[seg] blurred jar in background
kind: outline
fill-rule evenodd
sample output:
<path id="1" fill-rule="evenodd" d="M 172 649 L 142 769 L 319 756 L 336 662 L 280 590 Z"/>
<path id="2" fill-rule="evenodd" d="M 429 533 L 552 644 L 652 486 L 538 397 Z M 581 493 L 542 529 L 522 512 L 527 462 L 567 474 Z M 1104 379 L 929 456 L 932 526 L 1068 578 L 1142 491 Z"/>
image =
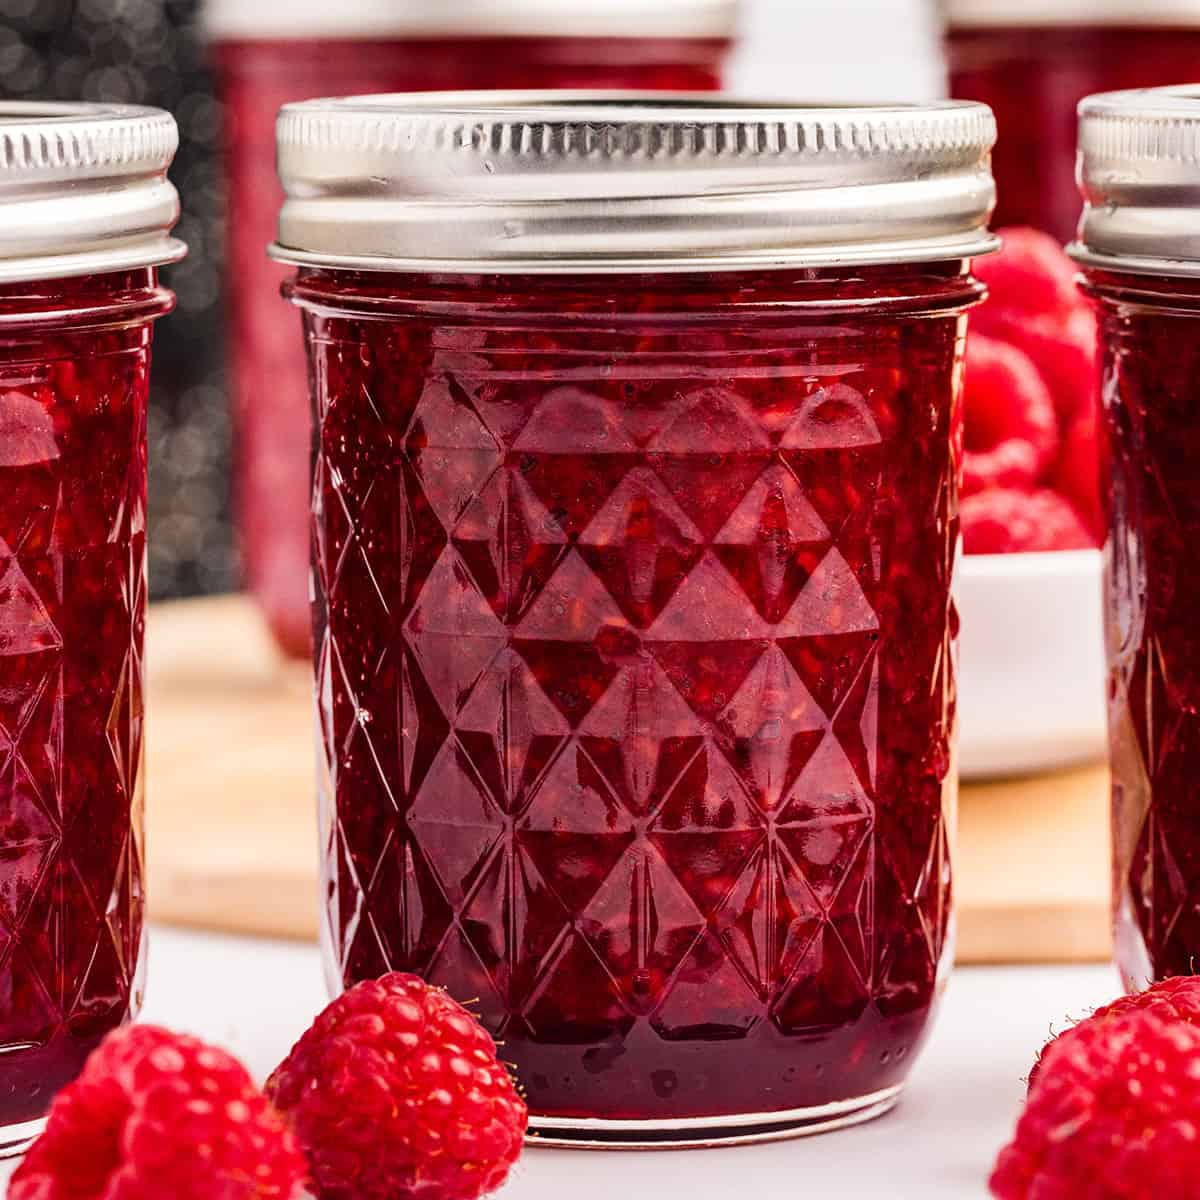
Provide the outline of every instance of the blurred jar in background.
<path id="1" fill-rule="evenodd" d="M 1077 103 L 1088 94 L 1106 90 L 1191 82 L 1200 77 L 1200 4 L 1195 0 L 944 0 L 951 95 L 986 102 L 997 115 L 999 139 L 992 159 L 998 194 L 996 226 L 1029 225 L 1046 230 L 1064 243 L 1072 238 L 1081 207 L 1074 180 Z"/>
<path id="2" fill-rule="evenodd" d="M 279 108 L 288 101 L 352 93 L 468 89 L 618 88 L 693 91 L 719 88 L 723 62 L 732 43 L 738 0 L 405 0 L 351 0 L 337 5 L 311 0 L 271 0 L 249 6 L 242 0 L 213 0 L 208 16 L 225 119 L 225 149 L 228 179 L 228 273 L 237 454 L 235 489 L 244 577 L 282 650 L 293 656 L 307 656 L 310 636 L 308 504 L 311 426 L 303 347 L 297 322 L 278 292 L 286 271 L 266 258 L 282 196 L 274 171 L 274 121 Z"/>

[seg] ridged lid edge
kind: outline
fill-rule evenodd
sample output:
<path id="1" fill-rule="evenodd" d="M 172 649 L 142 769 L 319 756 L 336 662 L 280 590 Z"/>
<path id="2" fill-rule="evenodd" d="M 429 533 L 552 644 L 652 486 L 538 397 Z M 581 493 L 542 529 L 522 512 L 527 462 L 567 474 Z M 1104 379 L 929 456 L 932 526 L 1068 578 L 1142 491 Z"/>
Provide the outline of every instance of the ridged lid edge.
<path id="1" fill-rule="evenodd" d="M 287 195 L 274 254 L 287 261 L 392 269 L 465 270 L 674 270 L 788 263 L 908 261 L 922 257 L 966 257 L 992 248 L 985 226 L 995 196 L 987 158 L 995 137 L 995 121 L 986 106 L 953 100 L 922 106 L 814 106 L 749 102 L 723 97 L 598 93 L 448 93 L 309 101 L 284 107 L 278 122 L 280 175 Z"/>
<path id="2" fill-rule="evenodd" d="M 556 107 L 552 98 L 543 106 L 524 108 L 507 93 L 496 93 L 488 108 L 473 105 L 465 94 L 426 94 L 420 97 L 388 96 L 313 100 L 283 106 L 276 127 L 279 153 L 356 152 L 403 156 L 451 152 L 482 157 L 494 175 L 496 154 L 529 159 L 629 160 L 646 161 L 688 156 L 710 160 L 745 161 L 751 157 L 910 154 L 933 156 L 984 152 L 994 144 L 997 125 L 987 106 L 959 101 L 927 106 L 812 107 L 799 117 L 793 108 L 714 102 L 707 97 L 666 95 L 641 110 L 633 105 L 617 124 L 603 102 L 619 95 L 602 93 L 573 93 L 570 107 Z M 691 103 L 695 110 L 681 115 L 670 101 Z"/>
<path id="3" fill-rule="evenodd" d="M 65 178 L 96 168 L 122 168 L 127 172 L 167 170 L 180 142 L 176 123 L 169 113 L 158 109 L 127 106 L 44 104 L 33 102 L 0 103 L 0 182 L 8 182 L 14 172 L 37 174 L 62 171 Z"/>
<path id="4" fill-rule="evenodd" d="M 184 246 L 168 236 L 179 216 L 179 198 L 165 175 L 179 143 L 175 120 L 163 110 L 121 105 L 0 102 L 0 281 L 57 277 L 157 265 L 183 257 Z"/>
<path id="5" fill-rule="evenodd" d="M 1069 250 L 1078 261 L 1093 266 L 1176 275 L 1200 274 L 1200 85 L 1103 93 L 1085 98 L 1080 104 L 1077 175 L 1084 203 L 1077 239 Z"/>

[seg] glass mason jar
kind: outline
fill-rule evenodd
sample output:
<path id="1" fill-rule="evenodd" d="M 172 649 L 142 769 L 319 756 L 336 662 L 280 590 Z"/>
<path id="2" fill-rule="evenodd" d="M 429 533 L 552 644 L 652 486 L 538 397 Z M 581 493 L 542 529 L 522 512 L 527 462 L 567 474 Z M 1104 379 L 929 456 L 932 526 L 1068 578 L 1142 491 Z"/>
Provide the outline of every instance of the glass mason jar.
<path id="1" fill-rule="evenodd" d="M 965 260 L 989 249 L 991 115 L 980 105 L 832 109 L 626 99 L 478 96 L 316 101 L 285 107 L 278 132 L 285 201 L 276 256 L 301 268 L 289 290 L 304 312 L 318 430 L 314 488 L 316 682 L 326 768 L 321 793 L 326 957 L 333 989 L 395 968 L 413 971 L 470 1000 L 515 1065 L 543 1140 L 650 1145 L 815 1131 L 872 1117 L 891 1106 L 922 1042 L 951 957 L 949 837 L 956 789 L 953 574 L 958 546 L 959 399 L 965 311 L 980 295 Z"/>
<path id="2" fill-rule="evenodd" d="M 1073 238 L 1079 214 L 1079 196 L 1075 184 L 1076 106 L 1087 94 L 1108 90 L 1190 82 L 1200 76 L 1200 7 L 1189 0 L 976 0 L 942 0 L 947 22 L 947 48 L 951 95 L 988 103 L 995 113 L 1000 134 L 992 163 L 997 183 L 996 225 L 1030 225 L 1047 231 L 1064 243 Z"/>
<path id="3" fill-rule="evenodd" d="M 144 627 L 147 384 L 152 321 L 172 308 L 172 295 L 157 284 L 155 266 L 180 258 L 184 247 L 166 236 L 177 216 L 177 197 L 164 175 L 177 146 L 176 124 L 165 112 L 131 107 L 7 103 L 0 106 L 0 549 L 0 996 L 0 1155 L 19 1153 L 36 1134 L 55 1092 L 74 1078 L 97 1041 L 136 1012 L 141 1000 L 142 892 L 142 640 Z"/>
<path id="4" fill-rule="evenodd" d="M 218 84 L 223 105 L 228 189 L 229 286 L 236 441 L 236 507 L 244 578 L 283 651 L 304 658 L 310 650 L 308 494 L 311 448 L 305 368 L 294 322 L 278 292 L 287 272 L 264 257 L 263 248 L 272 238 L 282 196 L 274 169 L 274 121 L 281 104 L 323 95 L 472 88 L 628 88 L 697 91 L 716 89 L 734 30 L 737 0 L 589 0 L 586 10 L 568 0 L 362 0 L 334 5 L 323 2 L 216 0 L 209 6 Z"/>
<path id="5" fill-rule="evenodd" d="M 1135 991 L 1164 976 L 1193 974 L 1200 949 L 1200 791 L 1200 643 L 1196 621 L 1200 595 L 1194 538 L 1200 531 L 1200 480 L 1195 469 L 1200 441 L 1200 87 L 1124 91 L 1089 98 L 1080 107 L 1080 167 L 1086 207 L 1073 253 L 1085 268 L 1086 290 L 1095 298 L 1100 320 L 1102 402 L 1107 433 L 1103 487 L 1109 502 L 1109 536 L 1106 548 L 1106 599 L 1114 859 L 1114 923 L 1117 960 L 1127 988 Z"/>

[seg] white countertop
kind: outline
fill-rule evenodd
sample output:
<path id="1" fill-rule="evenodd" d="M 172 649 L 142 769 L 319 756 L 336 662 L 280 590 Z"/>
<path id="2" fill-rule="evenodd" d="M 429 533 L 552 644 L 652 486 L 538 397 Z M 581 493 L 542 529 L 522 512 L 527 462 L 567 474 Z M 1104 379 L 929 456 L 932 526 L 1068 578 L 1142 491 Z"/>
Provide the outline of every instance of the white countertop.
<path id="1" fill-rule="evenodd" d="M 1008 1138 L 1023 1091 L 1023 1077 L 1048 1034 L 1115 996 L 1119 984 L 1111 967 L 965 967 L 954 974 L 932 1038 L 896 1111 L 878 1121 L 848 1131 L 754 1147 L 672 1152 L 588 1152 L 541 1149 L 525 1153 L 502 1200 L 611 1200 L 615 1196 L 637 1200 L 682 1195 L 691 1200 L 724 1200 L 742 1194 L 761 1200 L 828 1196 L 894 1200 L 970 1200 L 984 1197 L 986 1176 L 998 1147 Z M 326 1000 L 315 946 L 204 934 L 157 928 L 153 932 L 145 1019 L 205 1037 L 237 1053 L 260 1079 L 270 1072 Z"/>

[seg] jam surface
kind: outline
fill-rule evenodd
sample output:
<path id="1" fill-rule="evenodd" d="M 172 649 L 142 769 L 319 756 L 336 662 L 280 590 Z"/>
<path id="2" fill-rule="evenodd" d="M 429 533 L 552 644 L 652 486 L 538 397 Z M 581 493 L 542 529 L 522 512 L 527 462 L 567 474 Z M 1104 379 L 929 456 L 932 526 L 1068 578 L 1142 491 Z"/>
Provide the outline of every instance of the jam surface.
<path id="1" fill-rule="evenodd" d="M 1030 225 L 1048 231 L 1064 244 L 1072 239 L 1082 206 L 1074 177 L 1077 130 L 1077 103 L 1087 95 L 1110 90 L 1193 82 L 1200 74 L 1200 28 L 1065 26 L 1026 28 L 951 29 L 947 42 L 952 96 L 988 103 L 996 115 L 1000 135 L 991 159 L 997 186 L 996 225 Z"/>
<path id="2" fill-rule="evenodd" d="M 403 91 L 471 89 L 606 88 L 697 91 L 716 89 L 727 42 L 717 39 L 483 38 L 478 40 L 269 42 L 241 42 L 222 45 L 217 52 L 226 127 L 231 330 L 238 450 L 236 485 L 240 543 L 244 576 L 283 650 L 304 657 L 310 648 L 308 497 L 311 450 L 308 392 L 296 318 L 278 294 L 288 271 L 267 259 L 283 197 L 275 169 L 275 116 L 284 103 L 321 96 Z"/>
<path id="3" fill-rule="evenodd" d="M 142 649 L 145 595 L 146 416 L 150 318 L 169 307 L 148 271 L 0 288 L 0 473 L 0 789 L 0 1125 L 10 1128 L 43 1116 L 56 1090 L 74 1078 L 99 1038 L 129 1017 L 140 1002 L 139 956 L 142 939 Z M 19 314 L 58 313 L 15 325 Z"/>
<path id="4" fill-rule="evenodd" d="M 1133 990 L 1165 976 L 1193 974 L 1200 949 L 1200 700 L 1200 571 L 1194 550 L 1200 533 L 1200 480 L 1195 469 L 1200 446 L 1197 404 L 1200 373 L 1200 290 L 1194 282 L 1093 274 L 1092 282 L 1101 299 L 1102 392 L 1109 458 L 1106 475 L 1110 500 L 1110 535 L 1105 555 L 1114 854 L 1114 894 L 1117 958 L 1126 985 Z"/>
<path id="5" fill-rule="evenodd" d="M 922 1039 L 948 958 L 955 622 L 950 587 L 958 539 L 957 377 L 969 282 L 954 270 L 873 269 L 854 278 L 805 274 L 520 280 L 302 273 L 295 295 L 305 306 L 319 427 L 314 494 L 318 705 L 327 765 L 322 801 L 328 960 L 335 988 L 394 968 L 416 971 L 474 1006 L 504 1047 L 537 1114 L 655 1119 L 792 1110 L 868 1096 L 900 1084 Z"/>

